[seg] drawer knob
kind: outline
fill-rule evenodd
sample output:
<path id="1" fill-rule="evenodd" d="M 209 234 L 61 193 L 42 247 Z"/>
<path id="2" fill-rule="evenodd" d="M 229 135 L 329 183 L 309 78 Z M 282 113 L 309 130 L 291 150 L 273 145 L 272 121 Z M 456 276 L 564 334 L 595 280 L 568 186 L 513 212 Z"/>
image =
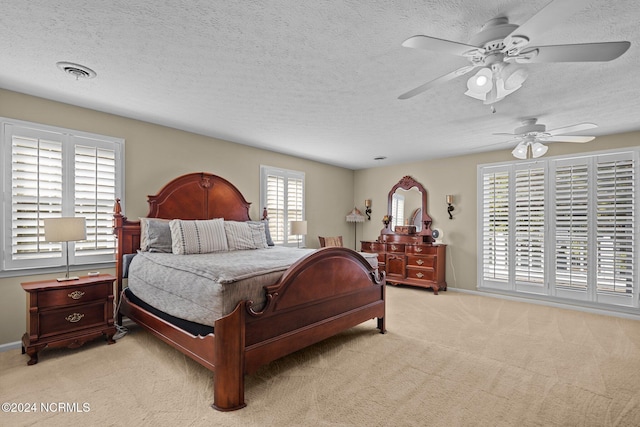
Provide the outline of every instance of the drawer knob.
<path id="1" fill-rule="evenodd" d="M 75 300 L 79 300 L 83 296 L 85 295 L 85 292 L 80 291 L 76 290 L 76 291 L 69 293 L 68 296 L 69 297 Z"/>
<path id="2" fill-rule="evenodd" d="M 421 259 L 418 259 L 416 262 L 416 264 L 421 265 L 425 264 L 423 263 L 425 262 Z"/>
<path id="3" fill-rule="evenodd" d="M 392 245 L 391 248 L 391 249 L 395 251 L 399 248 L 395 245 Z"/>
<path id="4" fill-rule="evenodd" d="M 421 278 L 424 277 L 424 274 L 420 272 L 419 271 L 416 275 L 417 278 Z"/>
<path id="5" fill-rule="evenodd" d="M 84 314 L 78 313 L 73 313 L 64 319 L 71 323 L 76 323 L 80 321 L 84 316 Z"/>
<path id="6" fill-rule="evenodd" d="M 415 251 L 419 253 L 422 252 L 423 249 L 421 247 L 417 247 L 416 246 Z"/>
<path id="7" fill-rule="evenodd" d="M 374 250 L 375 245 L 372 243 L 370 245 L 370 250 Z"/>

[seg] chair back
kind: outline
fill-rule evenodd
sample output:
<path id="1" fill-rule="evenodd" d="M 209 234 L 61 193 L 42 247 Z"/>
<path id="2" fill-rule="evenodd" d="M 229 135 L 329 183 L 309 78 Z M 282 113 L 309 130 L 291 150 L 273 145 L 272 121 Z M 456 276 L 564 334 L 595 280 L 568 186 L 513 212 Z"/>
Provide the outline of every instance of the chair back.
<path id="1" fill-rule="evenodd" d="M 318 236 L 321 248 L 322 247 L 343 247 L 343 241 L 342 236 L 336 236 L 328 237 Z"/>

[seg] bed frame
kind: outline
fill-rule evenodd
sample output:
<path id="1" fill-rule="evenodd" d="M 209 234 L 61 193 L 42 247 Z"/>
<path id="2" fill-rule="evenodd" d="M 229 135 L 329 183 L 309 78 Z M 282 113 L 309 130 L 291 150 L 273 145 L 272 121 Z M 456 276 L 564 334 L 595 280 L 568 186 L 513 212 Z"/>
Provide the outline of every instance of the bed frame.
<path id="1" fill-rule="evenodd" d="M 252 301 L 240 301 L 232 313 L 215 321 L 214 332 L 205 336 L 195 336 L 175 326 L 135 304 L 122 294 L 123 280 L 123 255 L 135 252 L 140 246 L 140 221 L 130 221 L 122 215 L 120 201 L 116 200 L 114 211 L 114 233 L 117 239 L 117 258 L 116 267 L 118 294 L 121 299 L 119 319 L 124 315 L 159 338 L 214 372 L 214 408 L 223 411 L 237 410 L 246 406 L 244 399 L 244 376 L 255 372 L 260 366 L 330 337 L 342 331 L 374 318 L 381 333 L 385 333 L 385 301 L 384 274 L 380 274 L 358 253 L 346 248 L 333 247 L 320 249 L 292 265 L 284 274 L 278 283 L 265 287 L 267 305 L 260 311 L 254 311 Z M 189 220 L 219 218 L 238 221 L 249 221 L 249 204 L 236 187 L 221 177 L 207 173 L 192 173 L 177 178 L 165 185 L 156 196 L 148 196 L 149 210 L 147 217 Z"/>

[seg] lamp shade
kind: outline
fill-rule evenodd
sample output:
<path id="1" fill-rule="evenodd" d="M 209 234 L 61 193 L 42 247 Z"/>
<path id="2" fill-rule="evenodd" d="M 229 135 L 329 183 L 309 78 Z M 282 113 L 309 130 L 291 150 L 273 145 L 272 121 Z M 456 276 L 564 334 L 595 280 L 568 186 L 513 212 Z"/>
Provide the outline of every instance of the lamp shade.
<path id="1" fill-rule="evenodd" d="M 355 206 L 354 208 L 346 217 L 346 221 L 349 222 L 364 222 L 365 218 L 361 211 L 359 211 Z"/>
<path id="2" fill-rule="evenodd" d="M 527 157 L 528 145 L 526 142 L 520 142 L 512 152 L 513 156 L 519 159 L 526 159 Z"/>
<path id="3" fill-rule="evenodd" d="M 306 235 L 307 233 L 307 221 L 291 221 L 291 234 L 294 235 Z"/>
<path id="4" fill-rule="evenodd" d="M 59 242 L 78 241 L 86 239 L 86 219 L 83 217 L 59 217 L 57 218 L 50 218 L 44 219 L 45 237 L 45 241 L 50 242 Z"/>
<path id="5" fill-rule="evenodd" d="M 548 147 L 543 144 L 539 142 L 534 142 L 531 147 L 532 153 L 533 158 L 537 158 L 542 156 L 543 155 L 548 151 Z"/>
<path id="6" fill-rule="evenodd" d="M 464 93 L 470 96 L 484 98 L 488 92 L 492 89 L 493 85 L 492 79 L 493 75 L 491 69 L 487 67 L 481 69 L 473 76 L 468 79 L 467 83 L 468 91 L 469 93 Z"/>

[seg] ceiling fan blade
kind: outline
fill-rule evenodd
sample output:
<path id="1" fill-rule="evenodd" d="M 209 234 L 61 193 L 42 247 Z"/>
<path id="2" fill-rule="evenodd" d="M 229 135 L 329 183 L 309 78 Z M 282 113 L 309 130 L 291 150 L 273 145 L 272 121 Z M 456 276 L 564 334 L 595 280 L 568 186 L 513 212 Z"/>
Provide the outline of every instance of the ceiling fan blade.
<path id="1" fill-rule="evenodd" d="M 402 44 L 402 46 L 412 48 L 443 52 L 455 55 L 462 56 L 467 52 L 474 50 L 481 50 L 478 47 L 457 42 L 437 38 L 421 35 L 416 35 L 405 40 Z"/>
<path id="2" fill-rule="evenodd" d="M 592 141 L 596 137 L 592 136 L 577 136 L 563 135 L 561 136 L 552 136 L 544 139 L 545 142 L 565 142 L 580 143 L 584 143 Z"/>
<path id="3" fill-rule="evenodd" d="M 599 127 L 593 123 L 581 123 L 579 124 L 573 125 L 565 127 L 548 130 L 547 133 L 553 136 L 563 134 L 569 134 Z"/>
<path id="4" fill-rule="evenodd" d="M 521 63 L 538 63 L 561 62 L 603 62 L 610 61 L 617 58 L 626 52 L 630 46 L 630 42 L 626 41 L 620 41 L 618 42 L 610 42 L 547 46 L 540 46 L 523 50 L 516 58 L 516 62 Z"/>
<path id="5" fill-rule="evenodd" d="M 513 48 L 517 48 L 521 41 L 517 37 L 524 37 L 525 40 L 533 39 L 537 36 L 547 31 L 565 20 L 566 17 L 582 9 L 586 6 L 584 0 L 556 0 L 549 3 L 542 9 L 528 20 L 517 28 L 504 39 L 505 51 L 511 50 Z"/>
<path id="6" fill-rule="evenodd" d="M 426 83 L 399 96 L 398 99 L 407 99 L 415 96 L 441 83 L 443 83 L 453 79 L 459 76 L 466 74 L 476 68 L 475 66 L 468 65 L 470 66 L 465 66 Z"/>
<path id="7" fill-rule="evenodd" d="M 516 137 L 520 136 L 518 134 L 508 133 L 494 133 L 491 135 L 507 136 Z"/>

